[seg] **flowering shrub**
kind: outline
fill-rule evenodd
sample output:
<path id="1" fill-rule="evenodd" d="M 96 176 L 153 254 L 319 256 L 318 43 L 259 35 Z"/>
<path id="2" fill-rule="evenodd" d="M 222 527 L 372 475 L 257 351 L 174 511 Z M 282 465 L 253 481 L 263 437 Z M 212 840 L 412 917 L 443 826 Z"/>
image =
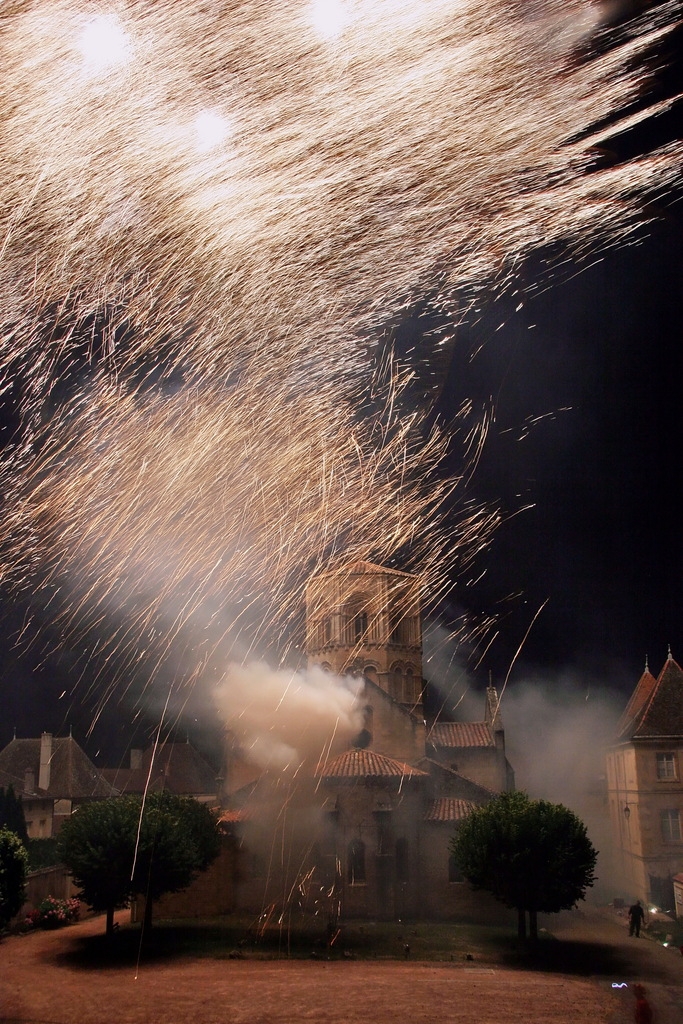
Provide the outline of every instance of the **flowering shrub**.
<path id="1" fill-rule="evenodd" d="M 26 924 L 30 927 L 38 927 L 46 929 L 58 928 L 69 923 L 77 921 L 80 913 L 80 902 L 78 898 L 73 898 L 62 900 L 52 896 L 47 896 L 40 904 L 38 908 L 30 911 L 26 917 Z"/>

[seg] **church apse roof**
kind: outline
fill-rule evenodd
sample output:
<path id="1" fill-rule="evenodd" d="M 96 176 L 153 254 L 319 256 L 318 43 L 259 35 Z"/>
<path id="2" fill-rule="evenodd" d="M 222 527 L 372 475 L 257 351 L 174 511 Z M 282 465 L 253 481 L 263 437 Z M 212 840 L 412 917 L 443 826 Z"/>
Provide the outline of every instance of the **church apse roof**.
<path id="1" fill-rule="evenodd" d="M 618 735 L 621 740 L 664 737 L 683 736 L 683 671 L 676 661 L 670 655 L 656 680 L 647 669 L 641 678 L 623 714 L 618 726 Z"/>
<path id="2" fill-rule="evenodd" d="M 404 762 L 399 761 L 371 750 L 354 748 L 343 753 L 323 765 L 316 771 L 316 775 L 324 779 L 331 779 L 386 778 L 392 777 L 396 778 L 427 777 L 427 773 L 415 768 Z"/>

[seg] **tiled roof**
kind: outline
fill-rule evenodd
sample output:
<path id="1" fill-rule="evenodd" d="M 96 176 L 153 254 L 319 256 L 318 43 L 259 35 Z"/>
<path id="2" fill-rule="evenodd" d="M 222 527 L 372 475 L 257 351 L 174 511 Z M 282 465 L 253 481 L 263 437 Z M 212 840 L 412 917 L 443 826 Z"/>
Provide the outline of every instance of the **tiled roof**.
<path id="1" fill-rule="evenodd" d="M 383 777 L 405 778 L 416 777 L 426 777 L 426 773 L 405 763 L 367 749 L 353 749 L 343 753 L 327 763 L 317 770 L 315 774 L 325 779 Z"/>
<path id="2" fill-rule="evenodd" d="M 462 820 L 479 805 L 471 801 L 453 797 L 443 797 L 432 801 L 424 815 L 424 821 L 441 822 L 450 822 Z"/>
<path id="3" fill-rule="evenodd" d="M 630 737 L 634 739 L 645 738 L 683 736 L 683 671 L 670 655 L 657 679 L 654 687 L 633 720 L 633 725 L 629 727 Z"/>
<path id="4" fill-rule="evenodd" d="M 456 796 L 467 801 L 472 801 L 478 805 L 486 803 L 496 795 L 495 791 L 476 782 L 470 778 L 441 763 L 426 757 L 417 760 L 417 766 L 425 770 L 434 777 L 438 777 L 437 784 L 442 793 L 452 796 Z"/>
<path id="5" fill-rule="evenodd" d="M 491 747 L 495 746 L 493 734 L 490 726 L 485 722 L 441 722 L 433 725 L 427 736 L 427 741 L 436 747 L 458 748 L 471 747 Z"/>
<path id="6" fill-rule="evenodd" d="M 13 739 L 0 753 L 0 788 L 12 785 L 17 795 L 29 796 L 25 791 L 27 772 L 33 775 L 33 792 L 39 796 L 54 800 L 61 799 L 104 799 L 113 795 L 112 788 L 75 740 L 71 737 L 51 737 L 51 754 L 49 762 L 49 785 L 44 789 L 38 789 L 40 778 L 41 738 Z"/>
<path id="7" fill-rule="evenodd" d="M 149 781 L 149 789 L 154 790 L 164 789 L 178 795 L 199 795 L 214 794 L 218 791 L 216 773 L 190 743 L 167 743 L 162 747 L 158 748 L 155 756 L 153 769 L 150 778 L 150 769 L 154 748 L 150 747 L 143 753 L 140 767 L 136 769 L 104 769 L 103 774 L 109 783 L 122 793 L 143 793 Z"/>
<path id="8" fill-rule="evenodd" d="M 647 666 L 630 698 L 627 705 L 618 722 L 616 733 L 618 737 L 630 737 L 636 721 L 640 713 L 652 694 L 657 682 Z"/>
<path id="9" fill-rule="evenodd" d="M 241 808 L 235 808 L 231 809 L 226 809 L 221 812 L 219 818 L 219 824 L 226 825 L 235 824 L 246 820 L 250 820 L 251 814 L 247 809 Z"/>

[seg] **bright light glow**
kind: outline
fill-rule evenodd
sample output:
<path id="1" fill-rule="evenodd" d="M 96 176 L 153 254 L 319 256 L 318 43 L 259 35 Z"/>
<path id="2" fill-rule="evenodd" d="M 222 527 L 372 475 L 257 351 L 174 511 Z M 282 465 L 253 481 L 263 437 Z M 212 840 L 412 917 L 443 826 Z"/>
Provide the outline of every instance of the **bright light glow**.
<path id="1" fill-rule="evenodd" d="M 131 57 L 132 49 L 129 37 L 116 17 L 109 15 L 100 15 L 88 21 L 80 34 L 78 47 L 90 73 L 99 74 L 126 63 Z"/>
<path id="2" fill-rule="evenodd" d="M 204 111 L 196 118 L 195 127 L 197 140 L 196 144 L 199 152 L 207 152 L 219 146 L 230 133 L 230 125 L 223 117 L 211 111 Z"/>
<path id="3" fill-rule="evenodd" d="M 312 24 L 317 35 L 324 39 L 329 40 L 336 38 L 340 35 L 348 24 L 349 14 L 345 7 L 344 0 L 314 0 L 312 7 Z"/>

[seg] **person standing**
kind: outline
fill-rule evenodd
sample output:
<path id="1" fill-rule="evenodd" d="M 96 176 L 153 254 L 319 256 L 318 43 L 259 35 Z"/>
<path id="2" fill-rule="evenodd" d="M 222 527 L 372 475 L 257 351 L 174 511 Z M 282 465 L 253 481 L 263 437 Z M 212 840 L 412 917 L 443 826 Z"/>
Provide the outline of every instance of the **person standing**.
<path id="1" fill-rule="evenodd" d="M 629 909 L 628 915 L 629 921 L 629 935 L 639 937 L 641 926 L 644 921 L 644 910 L 639 899 Z"/>

